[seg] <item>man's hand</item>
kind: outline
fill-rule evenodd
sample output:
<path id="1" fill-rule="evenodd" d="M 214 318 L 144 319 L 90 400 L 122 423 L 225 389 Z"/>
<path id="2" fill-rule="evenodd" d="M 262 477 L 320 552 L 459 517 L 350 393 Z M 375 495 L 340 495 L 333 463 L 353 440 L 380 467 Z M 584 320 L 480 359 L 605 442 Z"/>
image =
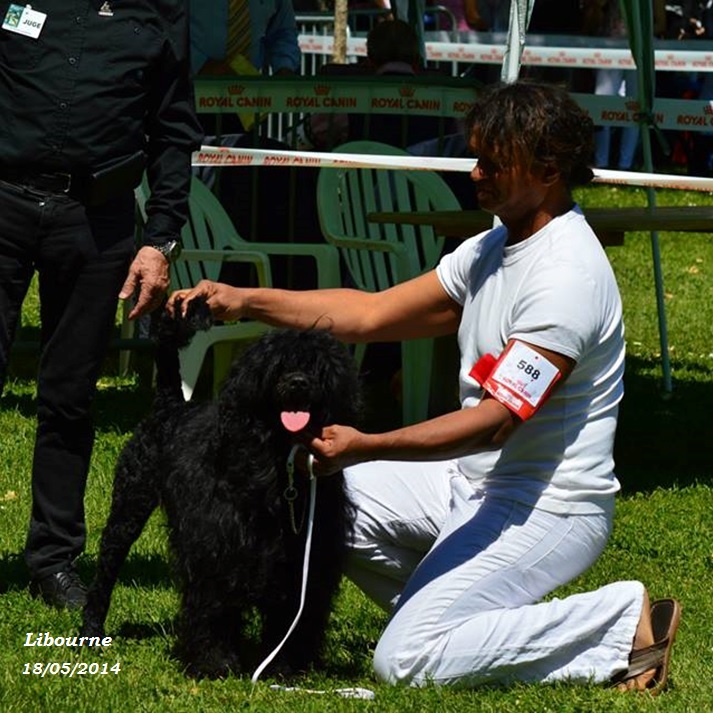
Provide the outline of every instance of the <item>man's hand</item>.
<path id="1" fill-rule="evenodd" d="M 119 295 L 119 299 L 129 299 L 138 292 L 136 303 L 129 314 L 129 319 L 134 319 L 150 312 L 159 307 L 169 287 L 170 281 L 168 260 L 158 250 L 144 245 L 138 252 L 129 269 L 129 273 Z"/>

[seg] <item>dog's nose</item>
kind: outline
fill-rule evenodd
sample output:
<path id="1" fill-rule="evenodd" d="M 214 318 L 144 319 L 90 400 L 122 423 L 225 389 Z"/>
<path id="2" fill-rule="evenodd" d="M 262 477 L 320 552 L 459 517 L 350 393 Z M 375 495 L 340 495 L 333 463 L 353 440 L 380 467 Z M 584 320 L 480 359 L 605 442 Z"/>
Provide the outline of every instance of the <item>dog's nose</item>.
<path id="1" fill-rule="evenodd" d="M 301 372 L 293 372 L 284 375 L 280 380 L 277 390 L 279 398 L 287 405 L 299 405 L 302 409 L 311 399 L 314 383 L 307 375 Z"/>
<path id="2" fill-rule="evenodd" d="M 303 373 L 296 372 L 288 374 L 284 377 L 283 382 L 288 391 L 304 391 L 310 388 L 311 380 Z"/>

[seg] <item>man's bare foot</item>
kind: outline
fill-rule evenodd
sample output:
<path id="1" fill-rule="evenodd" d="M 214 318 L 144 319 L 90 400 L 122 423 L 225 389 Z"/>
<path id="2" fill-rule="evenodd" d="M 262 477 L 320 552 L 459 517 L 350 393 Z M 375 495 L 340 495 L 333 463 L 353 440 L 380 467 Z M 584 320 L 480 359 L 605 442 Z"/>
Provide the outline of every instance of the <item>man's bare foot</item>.
<path id="1" fill-rule="evenodd" d="M 654 637 L 651 619 L 650 602 L 647 590 L 644 591 L 641 616 L 635 634 L 632 648 L 632 652 L 642 649 L 654 643 Z M 644 672 L 638 676 L 617 685 L 617 689 L 621 691 L 637 690 L 642 691 L 646 689 L 649 683 L 655 675 L 657 669 L 653 668 Z"/>

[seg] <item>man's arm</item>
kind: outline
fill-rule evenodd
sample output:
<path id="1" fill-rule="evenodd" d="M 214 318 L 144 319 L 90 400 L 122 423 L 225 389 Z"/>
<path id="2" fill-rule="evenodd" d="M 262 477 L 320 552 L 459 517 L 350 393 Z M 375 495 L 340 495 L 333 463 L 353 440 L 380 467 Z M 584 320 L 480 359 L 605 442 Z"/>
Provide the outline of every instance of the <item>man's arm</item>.
<path id="1" fill-rule="evenodd" d="M 184 3 L 176 3 L 174 14 L 163 18 L 166 29 L 162 55 L 146 71 L 148 90 L 148 108 L 146 124 L 147 144 L 147 176 L 150 193 L 146 206 L 147 221 L 143 233 L 144 246 L 161 245 L 180 238 L 180 232 L 188 216 L 188 198 L 191 176 L 191 155 L 200 145 L 203 135 L 196 117 L 188 56 L 188 23 Z M 132 319 L 150 311 L 159 305 L 169 286 L 169 267 L 167 259 L 158 251 L 150 247 L 142 247 L 130 267 L 129 274 L 120 294 L 120 299 L 127 299 L 138 292 L 137 301 L 129 316 Z"/>
<path id="2" fill-rule="evenodd" d="M 298 33 L 293 6 L 290 0 L 275 0 L 275 13 L 270 19 L 266 31 L 264 46 L 265 54 L 265 62 L 275 74 L 293 73 L 298 75 L 301 65 L 301 53 L 298 42 Z"/>

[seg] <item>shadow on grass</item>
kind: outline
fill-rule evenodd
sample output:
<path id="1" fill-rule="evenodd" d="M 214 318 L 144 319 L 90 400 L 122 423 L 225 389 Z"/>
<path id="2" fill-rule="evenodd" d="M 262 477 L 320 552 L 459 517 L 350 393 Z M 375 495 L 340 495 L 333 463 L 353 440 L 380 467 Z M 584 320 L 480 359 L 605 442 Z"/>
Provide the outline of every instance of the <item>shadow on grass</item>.
<path id="1" fill-rule="evenodd" d="M 657 362 L 628 356 L 625 379 L 625 395 L 621 405 L 614 452 L 616 472 L 624 492 L 648 492 L 658 487 L 683 486 L 712 480 L 711 454 L 713 439 L 713 422 L 707 410 L 713 401 L 713 382 L 704 380 L 674 380 L 672 393 L 664 399 L 660 389 L 660 367 Z"/>
<path id="2" fill-rule="evenodd" d="M 163 555 L 156 554 L 150 555 L 137 555 L 131 554 L 122 567 L 119 577 L 119 582 L 125 584 L 134 583 L 141 588 L 158 588 L 169 589 L 173 587 L 173 581 L 170 564 Z M 0 558 L 0 594 L 13 590 L 20 590 L 26 588 L 29 584 L 29 576 L 22 553 L 11 553 Z M 77 560 L 77 571 L 84 582 L 88 583 L 92 581 L 96 567 L 96 557 L 89 558 L 85 555 Z"/>
<path id="3" fill-rule="evenodd" d="M 113 430 L 123 433 L 131 433 L 141 419 L 148 415 L 152 405 L 153 394 L 149 389 L 141 388 L 100 388 L 96 396 L 94 406 L 94 422 L 98 431 Z M 22 416 L 29 419 L 34 419 L 36 415 L 36 403 L 34 393 L 15 393 L 8 389 L 2 394 L 2 409 L 9 411 L 16 411 Z"/>

